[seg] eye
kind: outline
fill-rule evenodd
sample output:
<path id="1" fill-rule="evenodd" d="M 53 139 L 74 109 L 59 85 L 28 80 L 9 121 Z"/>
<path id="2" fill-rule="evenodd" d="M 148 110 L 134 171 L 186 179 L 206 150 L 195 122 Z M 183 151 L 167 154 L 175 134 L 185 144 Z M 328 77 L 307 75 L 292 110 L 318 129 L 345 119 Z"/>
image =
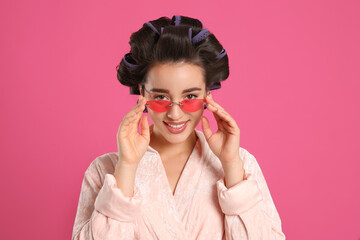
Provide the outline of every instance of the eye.
<path id="1" fill-rule="evenodd" d="M 164 95 L 155 95 L 154 98 L 154 100 L 168 100 L 166 99 L 162 99 L 167 97 Z"/>
<path id="2" fill-rule="evenodd" d="M 189 100 L 190 99 L 194 99 L 198 97 L 197 95 L 192 94 L 188 94 L 186 97 L 186 98 L 190 96 Z M 192 98 L 193 95 L 194 98 Z"/>

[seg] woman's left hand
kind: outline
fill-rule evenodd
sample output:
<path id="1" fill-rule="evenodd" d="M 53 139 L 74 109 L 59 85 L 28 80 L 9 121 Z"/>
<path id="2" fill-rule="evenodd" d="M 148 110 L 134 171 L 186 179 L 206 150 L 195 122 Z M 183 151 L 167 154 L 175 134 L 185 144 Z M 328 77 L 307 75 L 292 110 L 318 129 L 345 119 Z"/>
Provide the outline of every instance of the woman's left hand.
<path id="1" fill-rule="evenodd" d="M 207 108 L 213 113 L 215 118 L 217 122 L 218 128 L 217 132 L 213 133 L 210 127 L 208 119 L 204 116 L 202 116 L 202 129 L 209 146 L 213 152 L 220 160 L 223 164 L 227 164 L 236 161 L 241 161 L 239 154 L 240 138 L 240 130 L 236 122 L 219 104 L 215 102 L 210 93 L 206 98 L 206 102 L 208 103 Z"/>

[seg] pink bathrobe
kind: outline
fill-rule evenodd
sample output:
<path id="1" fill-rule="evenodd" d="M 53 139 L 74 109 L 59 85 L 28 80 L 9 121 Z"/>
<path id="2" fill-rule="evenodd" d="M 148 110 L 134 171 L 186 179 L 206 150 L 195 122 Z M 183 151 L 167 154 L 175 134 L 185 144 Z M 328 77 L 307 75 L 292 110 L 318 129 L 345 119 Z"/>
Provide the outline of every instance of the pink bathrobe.
<path id="1" fill-rule="evenodd" d="M 224 172 L 220 161 L 210 149 L 203 133 L 195 128 L 198 138 L 195 146 L 185 166 L 175 189 L 174 196 L 169 185 L 166 173 L 159 154 L 156 150 L 149 146 L 138 166 L 135 179 L 134 196 L 126 197 L 116 185 L 116 180 L 113 174 L 118 158 L 117 152 L 107 153 L 96 158 L 90 165 L 84 174 L 73 231 L 72 239 L 112 239 L 116 240 L 131 239 L 149 240 L 153 239 L 170 240 L 176 239 L 183 240 L 247 239 L 252 240 L 282 240 L 286 238 L 282 231 L 280 218 L 273 201 L 261 170 L 254 156 L 243 148 L 239 147 L 239 153 L 244 162 L 245 180 L 229 188 L 224 186 Z"/>

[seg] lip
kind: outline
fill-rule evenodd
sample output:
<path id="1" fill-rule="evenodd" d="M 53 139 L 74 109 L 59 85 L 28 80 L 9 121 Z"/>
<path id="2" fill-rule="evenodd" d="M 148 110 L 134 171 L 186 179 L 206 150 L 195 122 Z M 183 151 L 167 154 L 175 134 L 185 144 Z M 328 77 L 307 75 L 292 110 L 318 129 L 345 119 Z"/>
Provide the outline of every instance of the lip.
<path id="1" fill-rule="evenodd" d="M 169 131 L 170 132 L 174 134 L 178 134 L 182 132 L 186 129 L 188 121 L 183 122 L 179 122 L 182 123 L 180 124 L 185 123 L 184 126 L 181 127 L 176 129 L 177 128 L 173 128 L 168 125 L 167 122 L 164 121 L 164 124 Z M 172 124 L 172 122 L 168 122 L 171 124 Z M 179 125 L 179 123 L 176 124 Z M 175 123 L 174 125 L 176 125 Z"/>

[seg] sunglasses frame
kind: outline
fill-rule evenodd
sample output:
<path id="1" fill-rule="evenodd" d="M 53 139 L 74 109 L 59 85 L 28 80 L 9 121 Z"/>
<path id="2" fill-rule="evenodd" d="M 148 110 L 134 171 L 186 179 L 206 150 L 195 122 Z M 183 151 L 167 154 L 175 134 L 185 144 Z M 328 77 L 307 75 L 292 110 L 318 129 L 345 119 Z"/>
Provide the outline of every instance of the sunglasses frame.
<path id="1" fill-rule="evenodd" d="M 201 109 L 202 108 L 201 106 L 198 110 L 192 111 L 187 111 L 183 109 L 184 104 L 183 103 L 184 101 L 189 100 L 202 100 L 204 107 L 205 105 L 204 109 L 206 109 L 207 105 L 206 99 L 184 99 L 184 100 L 180 102 L 176 102 L 167 100 L 150 100 L 146 102 L 145 106 L 149 107 L 151 109 L 149 106 L 150 106 L 149 102 L 160 102 L 158 101 L 165 102 L 169 102 L 169 104 L 165 106 L 170 108 L 164 111 L 160 111 L 161 112 L 165 112 L 171 109 L 171 107 L 175 104 L 179 105 L 179 107 L 183 110 L 181 111 L 190 112 L 195 112 Z M 144 90 L 150 94 L 150 92 L 143 87 Z M 153 111 L 158 112 L 160 112 L 158 111 L 156 111 L 152 109 Z"/>

